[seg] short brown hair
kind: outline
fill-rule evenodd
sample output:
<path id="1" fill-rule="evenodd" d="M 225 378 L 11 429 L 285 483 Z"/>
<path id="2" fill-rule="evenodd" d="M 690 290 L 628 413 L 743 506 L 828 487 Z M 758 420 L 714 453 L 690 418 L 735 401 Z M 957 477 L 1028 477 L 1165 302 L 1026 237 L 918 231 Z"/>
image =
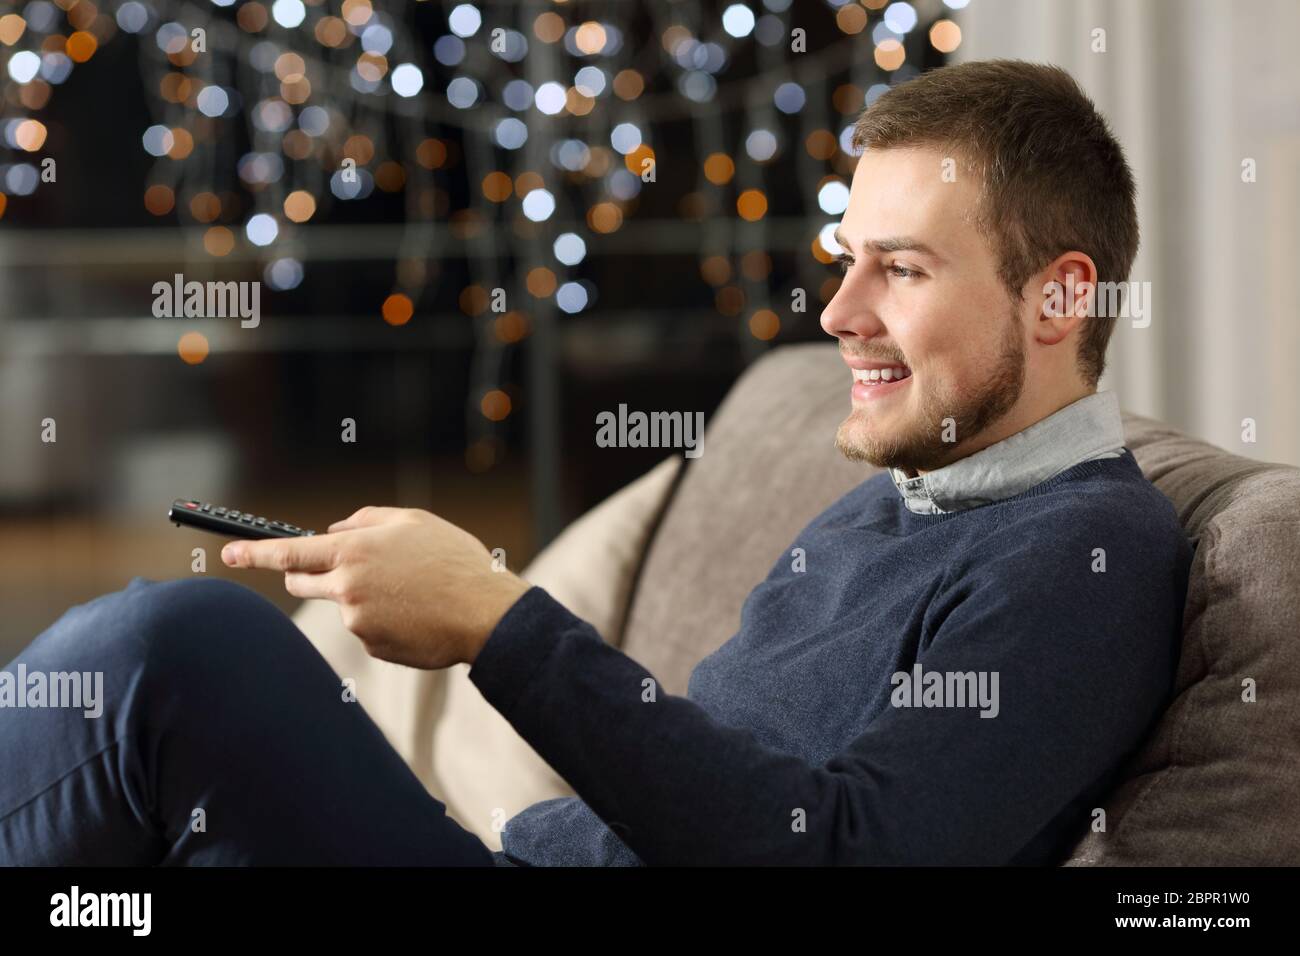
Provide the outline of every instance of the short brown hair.
<path id="1" fill-rule="evenodd" d="M 1021 290 L 1030 277 L 1062 253 L 1075 248 L 1089 255 L 1096 265 L 1098 282 L 1127 282 L 1139 242 L 1135 181 L 1120 147 L 1100 113 L 1069 73 L 1059 67 L 1016 60 L 999 59 L 961 63 L 936 69 L 889 89 L 861 113 L 851 140 L 853 148 L 934 147 L 960 158 L 983 185 L 974 225 L 985 236 L 998 259 L 998 275 L 1014 301 L 1022 301 Z M 1094 388 L 1104 369 L 1106 350 L 1117 316 L 1091 315 L 1082 331 L 1078 357 L 1079 374 Z"/>

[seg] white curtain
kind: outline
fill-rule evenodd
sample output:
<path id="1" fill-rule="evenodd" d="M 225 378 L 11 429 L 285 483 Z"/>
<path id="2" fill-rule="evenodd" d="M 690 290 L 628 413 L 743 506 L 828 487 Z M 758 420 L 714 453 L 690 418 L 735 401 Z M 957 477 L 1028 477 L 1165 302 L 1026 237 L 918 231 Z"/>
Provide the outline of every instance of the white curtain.
<path id="1" fill-rule="evenodd" d="M 1124 409 L 1158 418 L 1189 433 L 1248 457 L 1300 465 L 1300 138 L 1300 2 L 1293 0 L 974 0 L 953 15 L 963 33 L 954 61 L 1007 57 L 1060 65 L 1074 76 L 1111 123 L 1138 181 L 1141 243 L 1131 280 L 1151 283 L 1151 322 L 1145 329 L 1121 318 L 1111 342 L 1108 369 L 1100 387 L 1115 390 Z M 1256 443 L 1243 441 L 1243 419 L 1256 422 Z M 1243 160 L 1254 159 L 1256 182 L 1243 182 Z M 1093 50 L 1097 29 L 1104 30 L 1105 53 Z"/>

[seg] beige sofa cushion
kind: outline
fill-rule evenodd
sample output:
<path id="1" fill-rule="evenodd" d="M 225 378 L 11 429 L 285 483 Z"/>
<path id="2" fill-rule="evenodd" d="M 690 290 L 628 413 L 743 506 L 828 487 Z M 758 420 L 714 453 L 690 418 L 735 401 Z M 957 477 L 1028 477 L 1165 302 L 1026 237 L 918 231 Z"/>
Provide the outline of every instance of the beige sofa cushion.
<path id="1" fill-rule="evenodd" d="M 1107 833 L 1088 834 L 1074 854 L 1075 863 L 1295 863 L 1300 860 L 1300 616 L 1300 469 L 1241 458 L 1146 418 L 1125 414 L 1126 443 L 1150 480 L 1173 501 L 1190 539 L 1199 543 L 1189 584 L 1182 657 L 1173 703 L 1106 803 Z M 735 633 L 744 599 L 804 525 L 840 496 L 879 470 L 845 461 L 832 445 L 836 427 L 849 411 L 848 376 L 834 343 L 777 348 L 747 370 L 709 424 L 703 457 L 689 462 L 645 561 L 623 638 L 623 650 L 645 665 L 673 693 L 684 693 L 692 667 Z M 1258 703 L 1242 702 L 1242 682 L 1250 677 L 1258 686 Z"/>
<path id="2" fill-rule="evenodd" d="M 301 604 L 292 619 L 340 675 L 355 680 L 359 701 L 431 793 L 447 804 L 449 814 L 494 849 L 500 849 L 499 830 L 504 821 L 531 803 L 574 792 L 480 695 L 469 681 L 467 665 L 440 672 L 414 670 L 371 658 L 357 639 L 345 629 L 336 604 L 312 599 Z M 673 456 L 575 521 L 530 563 L 520 575 L 545 589 L 615 644 L 619 643 L 630 590 L 647 543 L 681 465 L 682 457 Z"/>

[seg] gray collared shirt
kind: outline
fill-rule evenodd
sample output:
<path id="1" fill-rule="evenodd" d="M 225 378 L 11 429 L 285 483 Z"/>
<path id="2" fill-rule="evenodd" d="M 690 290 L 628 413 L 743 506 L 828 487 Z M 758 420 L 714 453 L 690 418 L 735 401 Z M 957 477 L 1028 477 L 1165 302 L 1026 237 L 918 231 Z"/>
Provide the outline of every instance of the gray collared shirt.
<path id="1" fill-rule="evenodd" d="M 1095 392 L 1066 406 L 1025 429 L 960 460 L 926 474 L 909 479 L 901 469 L 889 468 L 894 483 L 909 510 L 918 514 L 937 514 L 967 509 L 1016 495 L 1083 461 L 1121 456 L 1124 446 L 1124 435 L 1118 400 L 1113 391 Z"/>

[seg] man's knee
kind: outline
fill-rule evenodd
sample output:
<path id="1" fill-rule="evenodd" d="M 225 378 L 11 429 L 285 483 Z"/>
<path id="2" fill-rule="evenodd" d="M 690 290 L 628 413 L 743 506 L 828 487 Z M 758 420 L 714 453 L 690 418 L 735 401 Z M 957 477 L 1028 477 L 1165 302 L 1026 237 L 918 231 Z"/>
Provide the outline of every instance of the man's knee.
<path id="1" fill-rule="evenodd" d="M 267 617 L 279 618 L 283 616 L 275 605 L 245 585 L 227 579 L 203 577 L 191 577 L 161 581 L 133 580 L 126 590 L 118 593 L 129 607 L 128 614 L 139 630 L 152 636 L 173 635 L 180 631 L 223 631 L 230 622 Z"/>
<path id="2" fill-rule="evenodd" d="M 202 672 L 206 679 L 217 679 L 222 672 L 236 673 L 286 654 L 297 654 L 308 641 L 275 605 L 245 585 L 227 579 L 195 577 L 147 583 L 125 591 L 124 613 L 131 628 L 145 643 L 153 670 L 173 670 L 180 668 Z"/>
<path id="3" fill-rule="evenodd" d="M 136 577 L 124 588 L 70 609 L 34 643 L 23 656 L 85 669 L 119 668 L 130 664 L 169 668 L 186 665 L 210 669 L 214 664 L 235 657 L 246 660 L 280 639 L 292 639 L 296 629 L 272 603 L 242 584 L 224 579 L 199 577 L 157 581 Z"/>

